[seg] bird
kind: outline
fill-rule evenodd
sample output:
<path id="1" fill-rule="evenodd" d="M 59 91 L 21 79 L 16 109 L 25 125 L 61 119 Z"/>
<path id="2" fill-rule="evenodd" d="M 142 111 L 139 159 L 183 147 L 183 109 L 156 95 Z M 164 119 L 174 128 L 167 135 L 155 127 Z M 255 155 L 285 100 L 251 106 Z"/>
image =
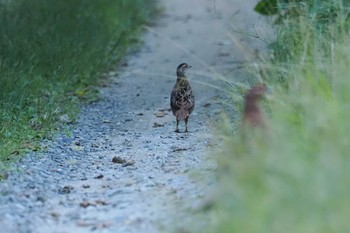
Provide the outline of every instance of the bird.
<path id="1" fill-rule="evenodd" d="M 244 104 L 243 121 L 243 125 L 247 125 L 254 128 L 264 128 L 265 124 L 263 114 L 258 104 L 258 103 L 262 98 L 266 92 L 267 88 L 264 84 L 259 84 L 257 85 L 252 87 L 246 94 L 244 98 Z"/>
<path id="2" fill-rule="evenodd" d="M 186 63 L 181 63 L 176 70 L 176 75 L 177 77 L 176 82 L 172 90 L 170 98 L 170 104 L 173 115 L 176 117 L 176 128 L 175 132 L 180 132 L 178 127 L 181 120 L 185 120 L 185 132 L 188 132 L 188 126 L 187 128 L 188 120 L 190 115 L 194 109 L 195 105 L 195 99 L 193 91 L 189 82 L 185 74 L 186 70 L 192 67 Z"/>

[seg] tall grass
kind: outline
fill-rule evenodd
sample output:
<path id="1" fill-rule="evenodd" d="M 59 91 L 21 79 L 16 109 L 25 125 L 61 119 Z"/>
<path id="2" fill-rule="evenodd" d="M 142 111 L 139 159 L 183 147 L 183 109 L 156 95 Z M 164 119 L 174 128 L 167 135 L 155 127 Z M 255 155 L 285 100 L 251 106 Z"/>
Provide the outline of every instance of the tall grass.
<path id="1" fill-rule="evenodd" d="M 98 85 L 100 76 L 124 55 L 128 46 L 135 43 L 136 34 L 151 15 L 154 8 L 154 1 L 135 0 L 131 1 L 96 0 L 31 0 L 14 0 L 12 1 L 1 1 L 0 6 L 0 128 L 0 168 L 4 166 L 4 162 L 16 158 L 23 150 L 36 148 L 35 143 L 52 132 L 58 125 L 58 118 L 67 113 L 72 117 L 76 113 L 77 99 L 90 99 L 94 96 L 95 90 L 94 86 Z"/>
<path id="2" fill-rule="evenodd" d="M 349 134 L 350 104 L 350 38 L 347 22 L 347 11 L 342 1 L 333 1 L 304 1 L 303 6 L 317 2 L 319 9 L 329 9 L 329 4 L 336 6 L 334 11 L 320 19 L 312 8 L 303 9 L 303 13 L 290 18 L 285 18 L 283 23 L 277 26 L 277 40 L 274 44 L 274 61 L 265 61 L 261 65 L 265 80 L 273 91 L 272 96 L 262 103 L 267 116 L 268 128 L 249 133 L 243 138 L 239 133 L 227 139 L 225 151 L 219 160 L 221 174 L 220 199 L 215 210 L 217 225 L 208 232 L 257 232 L 261 233 L 282 232 L 300 233 L 313 232 L 348 232 L 350 228 L 348 217 L 350 213 L 350 203 L 347 199 L 350 195 L 350 138 Z"/>

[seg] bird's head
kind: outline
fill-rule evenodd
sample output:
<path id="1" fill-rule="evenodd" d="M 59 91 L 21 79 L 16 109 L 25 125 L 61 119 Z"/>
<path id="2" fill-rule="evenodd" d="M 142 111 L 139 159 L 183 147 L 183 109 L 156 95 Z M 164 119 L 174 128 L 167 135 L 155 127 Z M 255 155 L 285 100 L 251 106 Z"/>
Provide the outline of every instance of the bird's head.
<path id="1" fill-rule="evenodd" d="M 267 88 L 264 84 L 260 84 L 253 87 L 247 92 L 246 97 L 245 96 L 246 101 L 256 101 L 262 98 L 266 91 L 267 91 Z"/>
<path id="2" fill-rule="evenodd" d="M 177 68 L 177 72 L 176 70 L 177 76 L 185 76 L 185 71 L 190 68 L 193 66 L 191 66 L 186 63 L 181 63 Z"/>

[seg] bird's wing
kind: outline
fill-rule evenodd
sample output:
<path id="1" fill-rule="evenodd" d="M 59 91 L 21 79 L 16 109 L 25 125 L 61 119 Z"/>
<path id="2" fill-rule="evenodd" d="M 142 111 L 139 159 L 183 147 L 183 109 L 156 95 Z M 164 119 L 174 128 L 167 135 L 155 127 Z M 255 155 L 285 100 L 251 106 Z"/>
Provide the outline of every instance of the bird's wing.
<path id="1" fill-rule="evenodd" d="M 178 111 L 180 109 L 179 100 L 178 92 L 175 90 L 173 90 L 171 94 L 170 102 L 171 108 L 173 112 L 174 116 L 177 110 Z"/>
<path id="2" fill-rule="evenodd" d="M 188 86 L 186 92 L 184 96 L 184 105 L 183 107 L 189 111 L 190 114 L 193 110 L 195 105 L 195 100 L 193 92 L 190 86 Z"/>

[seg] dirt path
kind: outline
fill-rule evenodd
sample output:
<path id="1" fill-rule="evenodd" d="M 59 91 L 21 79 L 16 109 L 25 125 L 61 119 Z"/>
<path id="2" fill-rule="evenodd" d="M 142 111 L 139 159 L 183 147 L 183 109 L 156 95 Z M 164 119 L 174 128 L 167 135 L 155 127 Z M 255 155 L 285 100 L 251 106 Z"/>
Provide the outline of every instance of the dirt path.
<path id="1" fill-rule="evenodd" d="M 232 44 L 226 35 L 230 22 L 248 31 L 252 30 L 252 22 L 257 22 L 257 17 L 252 11 L 255 1 L 221 0 L 212 1 L 198 0 L 162 0 L 165 11 L 157 24 L 149 28 L 142 39 L 146 42 L 140 52 L 129 56 L 124 67 L 117 72 L 111 72 L 111 85 L 102 89 L 101 100 L 83 108 L 72 134 L 68 136 L 63 134 L 48 146 L 48 151 L 37 154 L 28 154 L 18 165 L 18 172 L 11 174 L 8 180 L 0 184 L 0 232 L 53 232 L 57 233 L 82 232 L 135 232 L 140 233 L 167 232 L 175 225 L 187 224 L 193 208 L 206 195 L 214 181 L 212 171 L 215 167 L 214 163 L 207 159 L 207 152 L 217 145 L 210 128 L 210 122 L 220 110 L 218 97 L 222 94 L 209 84 L 221 85 L 207 69 L 212 66 L 219 73 L 236 77 L 237 65 L 242 61 L 242 57 Z M 175 120 L 169 111 L 169 93 L 175 81 L 175 69 L 178 63 L 186 62 L 194 67 L 187 73 L 196 95 L 196 108 L 189 122 L 189 133 L 174 133 Z M 125 159 L 127 163 L 121 164 L 111 162 L 114 156 Z M 255 41 L 254 46 L 261 46 Z"/>

